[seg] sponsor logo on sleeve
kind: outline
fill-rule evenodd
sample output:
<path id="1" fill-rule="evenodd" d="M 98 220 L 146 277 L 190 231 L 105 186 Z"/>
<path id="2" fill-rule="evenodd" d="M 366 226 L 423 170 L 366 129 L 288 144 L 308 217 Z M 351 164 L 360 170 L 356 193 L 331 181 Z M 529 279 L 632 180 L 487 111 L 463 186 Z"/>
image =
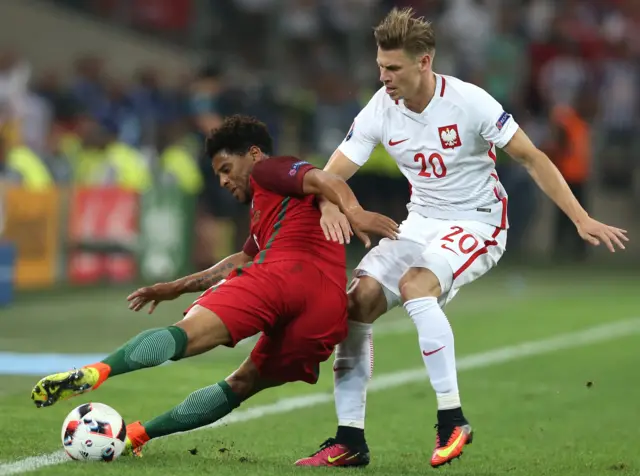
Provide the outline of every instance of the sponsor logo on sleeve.
<path id="1" fill-rule="evenodd" d="M 290 171 L 289 170 L 289 175 L 292 176 L 296 175 L 300 167 L 306 164 L 309 164 L 309 162 L 305 161 L 298 161 L 292 165 Z"/>
<path id="2" fill-rule="evenodd" d="M 503 112 L 501 116 L 499 118 L 496 123 L 497 130 L 501 130 L 511 117 L 511 115 L 506 112 Z"/>

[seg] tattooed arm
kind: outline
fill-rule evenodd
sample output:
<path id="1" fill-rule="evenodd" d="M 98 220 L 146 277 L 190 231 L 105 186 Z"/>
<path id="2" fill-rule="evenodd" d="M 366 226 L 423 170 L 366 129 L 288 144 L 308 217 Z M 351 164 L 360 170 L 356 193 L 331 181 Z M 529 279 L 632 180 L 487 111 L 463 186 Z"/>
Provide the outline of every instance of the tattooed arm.
<path id="1" fill-rule="evenodd" d="M 259 252 L 254 239 L 250 237 L 245 244 L 242 251 L 230 256 L 208 269 L 167 283 L 159 283 L 152 286 L 140 288 L 128 296 L 129 308 L 134 311 L 140 311 L 150 302 L 149 315 L 153 312 L 160 302 L 175 299 L 184 293 L 201 292 L 206 290 L 228 276 L 234 269 L 247 263 Z"/>
<path id="2" fill-rule="evenodd" d="M 221 280 L 227 277 L 232 270 L 247 263 L 252 260 L 251 256 L 242 251 L 224 259 L 210 268 L 200 272 L 181 278 L 170 283 L 174 285 L 176 291 L 181 294 L 204 291 L 214 285 Z"/>

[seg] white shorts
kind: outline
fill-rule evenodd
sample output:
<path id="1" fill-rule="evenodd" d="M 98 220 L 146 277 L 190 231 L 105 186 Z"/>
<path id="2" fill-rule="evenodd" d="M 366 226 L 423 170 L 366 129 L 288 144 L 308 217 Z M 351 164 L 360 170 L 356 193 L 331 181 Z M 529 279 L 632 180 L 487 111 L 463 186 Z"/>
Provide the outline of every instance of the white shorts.
<path id="1" fill-rule="evenodd" d="M 382 285 L 387 299 L 388 310 L 401 303 L 399 288 L 399 280 L 410 267 L 429 268 L 439 280 L 442 292 L 439 302 L 443 308 L 454 296 L 460 287 L 473 281 L 486 273 L 495 266 L 505 251 L 507 235 L 507 231 L 481 222 L 458 220 L 447 220 L 424 217 L 414 212 L 410 212 L 408 217 L 400 226 L 400 234 L 397 240 L 382 239 L 379 244 L 366 254 L 355 271 L 355 277 L 370 276 Z"/>

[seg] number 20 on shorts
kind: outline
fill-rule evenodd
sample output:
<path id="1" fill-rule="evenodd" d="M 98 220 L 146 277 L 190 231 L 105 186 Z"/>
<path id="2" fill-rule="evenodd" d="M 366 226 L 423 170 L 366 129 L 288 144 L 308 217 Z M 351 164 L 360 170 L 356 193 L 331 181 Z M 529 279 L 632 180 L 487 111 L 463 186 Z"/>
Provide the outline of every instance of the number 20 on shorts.
<path id="1" fill-rule="evenodd" d="M 451 227 L 452 232 L 442 237 L 440 241 L 444 241 L 453 244 L 457 241 L 458 248 L 462 254 L 468 254 L 474 251 L 479 244 L 478 238 L 469 233 L 467 233 L 459 237 L 457 235 L 464 233 L 464 229 L 458 226 Z M 441 248 L 448 250 L 458 255 L 458 252 L 448 246 L 447 243 L 442 243 Z M 453 237 L 457 237 L 455 241 Z"/>
<path id="2" fill-rule="evenodd" d="M 421 162 L 421 170 L 418 175 L 422 177 L 431 178 L 429 177 L 441 178 L 445 177 L 447 173 L 447 169 L 442 156 L 438 153 L 434 152 L 427 158 L 423 153 L 417 153 L 414 157 L 414 162 Z"/>

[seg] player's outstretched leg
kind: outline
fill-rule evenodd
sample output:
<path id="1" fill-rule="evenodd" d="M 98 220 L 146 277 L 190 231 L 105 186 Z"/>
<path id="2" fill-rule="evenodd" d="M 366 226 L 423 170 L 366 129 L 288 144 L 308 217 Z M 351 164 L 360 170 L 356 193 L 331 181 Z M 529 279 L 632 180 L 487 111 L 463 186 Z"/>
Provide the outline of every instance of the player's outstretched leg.
<path id="1" fill-rule="evenodd" d="M 100 362 L 77 369 L 51 375 L 43 378 L 34 386 L 31 396 L 37 407 L 45 407 L 80 394 L 96 389 L 108 378 L 138 370 L 158 366 L 170 360 L 176 360 L 205 352 L 219 345 L 227 343 L 230 339 L 229 333 L 220 319 L 212 312 L 200 306 L 194 306 L 185 319 L 173 326 L 147 330 L 136 336 Z"/>
<path id="2" fill-rule="evenodd" d="M 367 466 L 371 459 L 364 433 L 367 385 L 372 376 L 373 362 L 373 338 L 372 334 L 373 322 L 386 311 L 386 301 L 380 284 L 370 277 L 364 277 L 357 280 L 349 293 L 349 329 L 347 338 L 336 347 L 334 363 L 334 392 L 338 426 L 335 437 L 327 439 L 314 454 L 298 460 L 295 464 L 299 466 Z"/>
<path id="3" fill-rule="evenodd" d="M 438 404 L 436 445 L 431 458 L 431 466 L 436 467 L 446 464 L 461 456 L 464 446 L 472 442 L 473 435 L 472 430 L 462 411 L 457 379 L 453 332 L 449 322 L 438 302 L 442 287 L 449 289 L 453 278 L 447 263 L 439 268 L 435 257 L 433 265 L 438 275 L 426 268 L 412 268 L 401 278 L 399 287 L 405 308 L 416 325 L 421 351 Z"/>
<path id="4" fill-rule="evenodd" d="M 151 439 L 179 432 L 189 431 L 212 423 L 225 416 L 240 405 L 241 401 L 240 396 L 233 392 L 229 384 L 224 380 L 216 384 L 203 388 L 192 393 L 180 404 L 163 414 L 143 424 L 139 421 L 127 425 L 127 436 L 125 454 L 131 454 L 139 456 L 143 446 Z"/>
<path id="5" fill-rule="evenodd" d="M 136 456 L 141 456 L 142 447 L 152 439 L 180 432 L 190 431 L 216 422 L 238 407 L 242 402 L 264 389 L 280 385 L 280 383 L 272 382 L 261 378 L 256 367 L 251 360 L 247 359 L 233 374 L 226 379 L 214 385 L 200 389 L 192 393 L 181 403 L 172 409 L 157 417 L 144 423 L 137 421 L 128 425 L 126 445 L 124 454 Z"/>
<path id="6" fill-rule="evenodd" d="M 366 386 L 371 377 L 373 357 L 372 324 L 348 320 L 349 329 L 347 338 L 337 346 L 333 369 L 334 370 L 335 400 L 339 423 L 335 438 L 329 438 L 321 444 L 319 449 L 311 455 L 296 461 L 295 466 L 365 466 L 369 464 L 370 456 L 364 433 L 365 404 L 366 400 Z"/>

